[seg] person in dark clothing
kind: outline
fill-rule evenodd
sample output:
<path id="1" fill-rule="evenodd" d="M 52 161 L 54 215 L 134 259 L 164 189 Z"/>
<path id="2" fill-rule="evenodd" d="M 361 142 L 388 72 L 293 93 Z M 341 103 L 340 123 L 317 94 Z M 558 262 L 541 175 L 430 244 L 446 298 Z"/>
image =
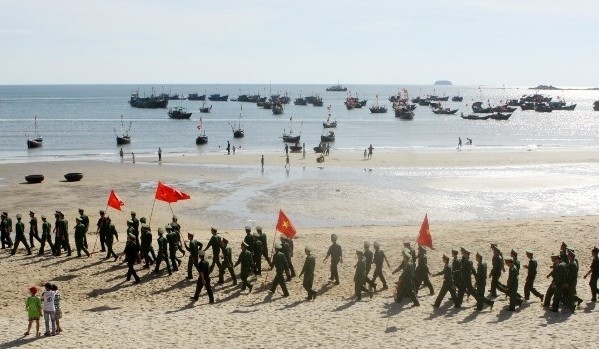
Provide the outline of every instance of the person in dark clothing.
<path id="1" fill-rule="evenodd" d="M 443 283 L 438 295 L 433 305 L 436 309 L 440 306 L 441 302 L 445 296 L 448 291 L 455 306 L 457 305 L 457 296 L 455 292 L 455 288 L 453 278 L 453 272 L 452 267 L 449 263 L 449 257 L 444 254 L 442 258 L 444 265 L 444 269 L 432 276 L 438 276 L 443 275 Z"/>
<path id="2" fill-rule="evenodd" d="M 599 290 L 597 286 L 597 282 L 599 278 L 599 256 L 598 258 L 599 251 L 599 247 L 594 247 L 592 250 L 592 256 L 593 256 L 591 265 L 589 271 L 583 276 L 585 280 L 590 273 L 591 276 L 589 284 L 591 289 L 591 293 L 592 297 L 591 302 L 597 302 L 597 293 L 599 293 Z"/>
<path id="3" fill-rule="evenodd" d="M 500 250 L 498 249 L 497 244 L 491 244 L 491 248 L 493 251 L 492 266 L 491 271 L 489 275 L 491 278 L 491 287 L 489 291 L 491 297 L 498 297 L 497 288 L 499 284 L 499 280 L 503 271 L 505 271 L 504 268 L 503 256 Z"/>
<path id="4" fill-rule="evenodd" d="M 204 251 L 208 250 L 211 246 L 213 254 L 212 261 L 210 268 L 211 273 L 216 265 L 220 271 L 221 267 L 220 257 L 221 247 L 221 238 L 218 234 L 218 230 L 212 227 L 211 230 L 212 237 L 210 239 Z M 200 245 L 199 249 L 202 249 L 202 246 Z"/>
<path id="5" fill-rule="evenodd" d="M 343 262 L 342 254 L 342 250 L 341 246 L 337 242 L 338 238 L 336 234 L 331 234 L 331 241 L 332 243 L 328 250 L 327 254 L 324 259 L 323 263 L 330 255 L 331 259 L 330 276 L 329 280 L 334 282 L 335 285 L 339 285 L 338 264 Z"/>
<path id="6" fill-rule="evenodd" d="M 198 251 L 199 261 L 196 265 L 199 273 L 198 280 L 196 285 L 196 289 L 193 297 L 189 297 L 193 300 L 198 301 L 201 290 L 205 287 L 209 298 L 209 303 L 212 304 L 214 303 L 214 298 L 212 289 L 210 283 L 210 268 L 208 262 L 204 258 L 206 253 L 202 250 Z"/>
<path id="7" fill-rule="evenodd" d="M 232 248 L 228 244 L 228 240 L 222 237 L 221 242 L 221 247 L 223 256 L 223 260 L 220 267 L 219 272 L 219 278 L 218 283 L 220 284 L 224 283 L 224 273 L 228 270 L 232 280 L 234 286 L 237 282 L 236 276 L 233 268 L 232 255 Z"/>
<path id="8" fill-rule="evenodd" d="M 531 293 L 542 300 L 540 301 L 543 302 L 544 295 L 537 291 L 534 286 L 534 282 L 537 274 L 537 268 L 538 264 L 533 255 L 533 251 L 527 250 L 526 254 L 529 259 L 529 264 L 523 267 L 528 270 L 526 281 L 524 287 L 524 295 L 526 300 L 529 300 L 530 296 L 530 292 Z"/>
<path id="9" fill-rule="evenodd" d="M 418 264 L 415 270 L 415 291 L 417 295 L 422 282 L 429 290 L 429 295 L 434 295 L 434 290 L 429 278 L 431 274 L 428 265 L 426 251 L 425 246 L 418 244 L 418 254 L 417 258 Z"/>
<path id="10" fill-rule="evenodd" d="M 375 265 L 375 267 L 372 278 L 372 282 L 374 285 L 377 278 L 378 277 L 383 284 L 381 291 L 389 289 L 388 287 L 382 271 L 383 266 L 383 262 L 387 262 L 386 263 L 389 269 L 390 265 L 384 253 L 380 248 L 380 244 L 377 240 L 374 243 L 374 249 L 373 262 Z"/>
<path id="11" fill-rule="evenodd" d="M 30 243 L 30 247 L 33 248 L 34 246 L 34 239 L 41 243 L 41 239 L 38 232 L 38 228 L 37 217 L 36 219 L 35 214 L 32 210 L 29 213 L 30 219 L 30 223 L 29 221 L 30 227 L 29 233 Z"/>
<path id="12" fill-rule="evenodd" d="M 128 268 L 126 280 L 130 282 L 131 276 L 133 276 L 136 284 L 141 281 L 134 268 L 134 267 L 138 260 L 139 246 L 135 243 L 136 238 L 135 234 L 131 233 L 127 235 L 127 240 L 124 251 L 119 254 L 119 259 L 122 259 L 123 256 L 125 256 L 125 261 L 127 262 Z"/>

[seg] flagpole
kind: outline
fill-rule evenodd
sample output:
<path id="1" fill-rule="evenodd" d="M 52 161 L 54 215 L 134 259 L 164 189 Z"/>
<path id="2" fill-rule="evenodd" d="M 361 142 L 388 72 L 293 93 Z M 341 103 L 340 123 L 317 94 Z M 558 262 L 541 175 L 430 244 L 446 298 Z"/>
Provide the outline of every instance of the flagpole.
<path id="1" fill-rule="evenodd" d="M 271 254 L 271 261 L 273 261 L 275 248 L 274 249 L 275 244 L 277 231 L 276 228 L 275 228 L 273 236 L 273 240 Z M 267 271 L 265 279 L 263 281 L 263 285 L 265 285 L 268 279 L 269 273 L 272 269 L 273 266 L 270 267 L 272 268 Z"/>
<path id="2" fill-rule="evenodd" d="M 95 253 L 95 250 L 98 238 L 100 234 L 100 233 L 99 231 L 96 235 L 96 236 L 93 247 L 92 251 L 90 252 L 90 256 Z M 106 209 L 104 211 L 106 212 L 108 208 L 108 204 L 107 202 Z"/>
<path id="3" fill-rule="evenodd" d="M 156 200 L 157 199 L 154 199 L 151 211 L 151 214 L 149 220 L 148 225 L 151 225 L 151 222 L 154 208 Z"/>

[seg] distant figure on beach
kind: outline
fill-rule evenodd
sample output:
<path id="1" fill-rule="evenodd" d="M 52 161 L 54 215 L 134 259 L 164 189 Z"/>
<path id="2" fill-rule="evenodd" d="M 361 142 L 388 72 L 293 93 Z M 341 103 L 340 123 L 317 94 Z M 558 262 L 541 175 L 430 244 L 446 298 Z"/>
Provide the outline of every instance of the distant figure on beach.
<path id="1" fill-rule="evenodd" d="M 467 145 L 472 145 L 472 139 L 470 138 L 465 138 L 467 139 L 466 144 Z"/>
<path id="2" fill-rule="evenodd" d="M 457 148 L 459 152 L 460 151 L 462 146 L 462 142 L 461 137 L 458 137 L 458 144 Z"/>
<path id="3" fill-rule="evenodd" d="M 286 163 L 285 168 L 287 169 L 291 168 L 290 167 L 289 155 L 286 155 Z"/>
<path id="4" fill-rule="evenodd" d="M 227 149 L 226 147 L 228 155 L 230 155 L 231 145 L 230 147 L 230 143 L 231 142 L 227 141 Z"/>
<path id="5" fill-rule="evenodd" d="M 122 163 L 124 158 L 124 153 L 122 148 L 121 147 L 119 152 L 120 158 Z"/>
<path id="6" fill-rule="evenodd" d="M 371 159 L 372 158 L 373 148 L 372 144 L 370 144 L 368 148 L 368 159 Z"/>
<path id="7" fill-rule="evenodd" d="M 261 155 L 261 167 L 263 170 L 264 166 L 264 155 Z"/>
<path id="8" fill-rule="evenodd" d="M 325 156 L 328 156 L 330 151 L 330 144 L 327 143 L 326 145 Z"/>
<path id="9" fill-rule="evenodd" d="M 288 155 L 289 149 L 288 145 L 286 143 L 285 145 L 285 149 L 284 147 L 286 155 Z"/>
<path id="10" fill-rule="evenodd" d="M 158 151 L 158 158 L 159 162 L 161 162 L 162 152 L 161 148 L 159 146 Z"/>
<path id="11" fill-rule="evenodd" d="M 236 147 L 234 146 L 232 147 L 233 155 L 235 155 Z"/>
<path id="12" fill-rule="evenodd" d="M 130 153 L 132 154 L 132 163 L 135 163 L 135 156 L 134 152 Z"/>
<path id="13" fill-rule="evenodd" d="M 302 148 L 302 159 L 305 159 L 306 153 L 306 148 L 305 143 L 303 143 Z"/>
<path id="14" fill-rule="evenodd" d="M 365 147 L 363 154 L 363 157 L 365 161 L 367 158 L 367 150 Z"/>

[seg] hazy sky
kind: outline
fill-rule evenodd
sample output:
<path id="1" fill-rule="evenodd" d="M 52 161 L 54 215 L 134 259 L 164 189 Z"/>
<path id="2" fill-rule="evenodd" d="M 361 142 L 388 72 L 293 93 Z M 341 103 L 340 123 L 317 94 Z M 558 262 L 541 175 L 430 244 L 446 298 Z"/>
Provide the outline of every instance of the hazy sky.
<path id="1" fill-rule="evenodd" d="M 392 1 L 364 0 L 277 1 L 273 0 L 194 1 L 118 0 L 87 1 L 63 0 L 0 0 L 0 84 L 125 83 L 291 83 L 358 84 L 429 84 L 439 79 L 448 79 L 459 85 L 527 86 L 543 83 L 561 86 L 599 86 L 599 0 L 396 0 Z"/>

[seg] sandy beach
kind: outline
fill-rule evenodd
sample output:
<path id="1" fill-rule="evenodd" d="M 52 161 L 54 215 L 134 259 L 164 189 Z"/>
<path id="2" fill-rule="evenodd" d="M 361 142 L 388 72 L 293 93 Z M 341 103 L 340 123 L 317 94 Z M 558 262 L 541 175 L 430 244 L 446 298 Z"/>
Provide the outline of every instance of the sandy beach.
<path id="1" fill-rule="evenodd" d="M 126 266 L 95 252 L 90 258 L 26 256 L 23 248 L 12 258 L 5 249 L 0 252 L 0 327 L 0 348 L 78 347 L 108 345 L 116 347 L 163 345 L 189 346 L 195 344 L 223 347 L 338 347 L 346 342 L 358 347 L 453 347 L 481 348 L 520 345 L 532 348 L 586 348 L 597 342 L 596 315 L 587 280 L 581 279 L 590 266 L 592 246 L 599 245 L 596 234 L 599 227 L 599 214 L 585 202 L 567 202 L 567 195 L 558 190 L 547 201 L 556 210 L 539 210 L 530 218 L 523 203 L 521 213 L 498 214 L 498 219 L 484 219 L 493 215 L 474 210 L 452 219 L 453 212 L 439 192 L 459 201 L 464 186 L 482 196 L 514 190 L 581 189 L 576 185 L 595 186 L 593 176 L 569 175 L 563 178 L 535 174 L 517 181 L 518 175 L 498 181 L 461 182 L 450 176 L 428 181 L 420 196 L 404 195 L 394 187 L 411 186 L 412 182 L 397 184 L 389 177 L 373 177 L 370 173 L 409 171 L 484 169 L 536 166 L 589 166 L 591 175 L 597 163 L 597 153 L 585 150 L 488 152 L 465 149 L 461 152 L 397 152 L 376 150 L 373 159 L 365 162 L 359 153 L 333 152 L 322 165 L 316 163 L 314 154 L 291 154 L 291 171 L 284 171 L 285 154 L 265 153 L 265 169 L 261 170 L 259 154 L 188 156 L 164 153 L 162 165 L 154 158 L 137 157 L 137 163 L 113 161 L 63 161 L 5 164 L 0 167 L 0 210 L 9 212 L 11 217 L 31 211 L 49 216 L 56 210 L 62 210 L 73 227 L 78 207 L 84 208 L 94 226 L 112 188 L 125 203 L 123 211 L 108 210 L 122 238 L 116 245 L 117 253 L 123 250 L 125 225 L 130 209 L 152 220 L 152 231 L 170 221 L 171 210 L 165 202 L 152 203 L 158 179 L 191 194 L 191 199 L 171 205 L 184 233 L 191 232 L 206 245 L 213 225 L 231 242 L 236 260 L 245 225 L 262 225 L 272 244 L 278 210 L 283 208 L 298 228 L 293 263 L 298 273 L 304 261 L 303 246 L 313 245 L 317 258 L 315 288 L 320 292 L 315 301 L 305 301 L 305 292 L 298 277 L 288 284 L 291 296 L 283 299 L 280 289 L 272 296 L 267 290 L 274 273 L 253 279 L 255 287 L 250 295 L 229 283 L 214 286 L 216 303 L 211 305 L 203 292 L 198 303 L 189 301 L 195 289 L 195 280 L 185 280 L 186 256 L 180 272 L 155 276 L 138 266 L 142 282 L 138 285 L 125 281 Z M 562 241 L 576 248 L 580 265 L 578 294 L 584 301 L 574 314 L 550 312 L 534 297 L 515 313 L 504 310 L 508 302 L 501 295 L 492 310 L 476 311 L 475 300 L 464 301 L 463 309 L 454 309 L 448 301 L 436 310 L 431 306 L 435 300 L 424 288 L 419 292 L 420 308 L 406 302 L 394 304 L 392 286 L 397 279 L 385 265 L 384 270 L 390 289 L 358 302 L 353 297 L 353 275 L 357 249 L 361 249 L 364 241 L 379 241 L 394 270 L 401 262 L 400 249 L 404 241 L 415 242 L 423 215 L 428 212 L 435 250 L 427 252 L 431 273 L 442 271 L 441 255 L 460 245 L 482 253 L 490 269 L 491 243 L 497 243 L 506 256 L 513 247 L 526 266 L 525 249 L 533 249 L 540 266 L 536 286 L 543 294 L 549 285 L 550 255 L 557 252 Z M 58 283 L 63 295 L 63 334 L 49 338 L 22 337 L 27 325 L 24 303 L 29 285 L 41 285 L 48 281 Z M 338 287 L 328 283 L 329 261 L 323 263 L 332 233 L 336 233 L 345 254 Z M 42 173 L 46 179 L 39 185 L 23 184 L 25 174 Z M 561 204 L 584 207 L 579 215 L 559 214 Z M 84 172 L 82 182 L 65 182 L 63 176 L 66 172 Z M 497 200 L 489 203 L 490 211 L 516 208 Z M 435 292 L 441 287 L 441 277 L 433 277 Z M 521 271 L 519 288 L 522 293 L 526 273 Z M 88 240 L 92 246 L 96 236 L 91 233 Z"/>

